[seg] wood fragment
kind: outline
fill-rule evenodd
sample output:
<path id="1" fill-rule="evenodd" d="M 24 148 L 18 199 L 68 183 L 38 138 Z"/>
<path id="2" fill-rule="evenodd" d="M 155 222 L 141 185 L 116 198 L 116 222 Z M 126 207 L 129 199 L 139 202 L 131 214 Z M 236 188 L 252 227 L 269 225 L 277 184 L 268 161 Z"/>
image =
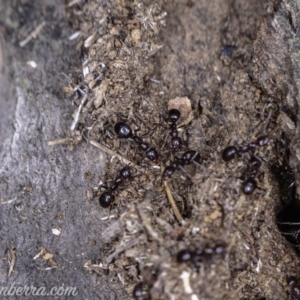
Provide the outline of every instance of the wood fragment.
<path id="1" fill-rule="evenodd" d="M 12 199 L 10 199 L 5 201 L 4 199 L 0 198 L 0 205 L 5 204 L 9 204 L 17 200 L 17 197 L 16 197 Z"/>
<path id="2" fill-rule="evenodd" d="M 45 25 L 46 24 L 44 21 L 36 27 L 24 40 L 20 41 L 19 46 L 22 47 L 23 47 L 34 38 L 36 38 L 39 33 Z"/>
<path id="3" fill-rule="evenodd" d="M 67 143 L 69 139 L 70 138 L 59 138 L 61 139 L 51 140 L 53 141 L 48 141 L 47 144 L 49 146 L 55 146 L 60 144 Z"/>

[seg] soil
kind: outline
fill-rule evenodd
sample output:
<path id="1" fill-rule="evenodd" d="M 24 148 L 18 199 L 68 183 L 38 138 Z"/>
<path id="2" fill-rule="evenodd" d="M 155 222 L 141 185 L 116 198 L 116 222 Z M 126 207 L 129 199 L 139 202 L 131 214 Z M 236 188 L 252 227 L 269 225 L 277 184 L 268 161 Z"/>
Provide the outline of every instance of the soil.
<path id="1" fill-rule="evenodd" d="M 129 299 L 141 288 L 143 295 L 134 299 L 300 299 L 298 284 L 299 260 L 297 247 L 299 222 L 298 186 L 299 176 L 298 141 L 299 9 L 295 1 L 220 0 L 132 1 L 44 1 L 34 4 L 26 0 L 2 1 L 1 6 L 2 61 L 0 108 L 0 152 L 1 246 L 2 252 L 0 286 L 57 286 L 77 287 L 78 294 L 75 299 Z M 149 161 L 134 139 L 118 139 L 114 131 L 115 122 L 126 122 L 137 136 L 160 152 L 158 161 Z M 133 171 L 130 180 L 124 180 L 113 194 L 114 200 L 109 209 L 100 206 L 98 200 L 100 194 L 114 183 L 120 170 L 130 166 Z M 197 163 L 185 164 L 164 181 L 162 177 L 163 170 L 188 150 L 199 151 Z M 237 155 L 227 163 L 221 158 L 224 148 L 232 144 L 237 148 L 255 143 L 261 136 L 267 144 Z M 181 149 L 172 152 L 169 135 L 175 124 L 183 143 Z M 258 187 L 248 196 L 241 191 L 252 175 Z M 167 116 L 171 107 L 181 111 L 181 118 L 172 125 Z M 262 160 L 261 168 L 250 167 L 254 154 Z M 166 194 L 169 187 L 178 209 L 178 215 Z M 177 255 L 183 250 L 192 257 L 185 262 Z M 57 300 L 71 298 L 66 296 L 56 296 Z"/>

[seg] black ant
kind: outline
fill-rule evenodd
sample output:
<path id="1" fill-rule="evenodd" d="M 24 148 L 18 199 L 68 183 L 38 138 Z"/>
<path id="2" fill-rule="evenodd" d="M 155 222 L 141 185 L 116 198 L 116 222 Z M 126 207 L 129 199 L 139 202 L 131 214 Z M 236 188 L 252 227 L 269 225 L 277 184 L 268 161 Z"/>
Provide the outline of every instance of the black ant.
<path id="1" fill-rule="evenodd" d="M 206 244 L 203 248 L 193 250 L 189 249 L 184 249 L 178 252 L 177 255 L 177 261 L 180 263 L 186 263 L 191 262 L 195 264 L 196 265 L 198 265 L 201 261 L 210 259 L 214 256 L 224 255 L 226 251 L 226 247 L 227 247 L 225 243 L 219 243 L 212 246 L 208 244 Z"/>
<path id="2" fill-rule="evenodd" d="M 189 150 L 184 153 L 183 154 L 181 158 L 175 157 L 175 159 L 171 164 L 171 165 L 166 167 L 163 173 L 162 177 L 165 178 L 169 178 L 174 174 L 176 170 L 180 169 L 184 170 L 183 166 L 191 164 L 192 162 L 196 162 L 200 158 L 198 152 L 194 150 Z M 175 109 L 170 109 L 168 112 L 168 119 L 167 121 L 171 122 L 170 128 L 171 144 L 173 151 L 177 151 L 181 148 L 183 143 L 181 139 L 178 135 L 177 124 L 176 124 L 180 118 L 181 115 L 179 110 Z"/>
<path id="3" fill-rule="evenodd" d="M 297 280 L 294 276 L 290 276 L 292 277 L 287 278 L 287 282 L 290 287 L 291 291 L 291 299 L 294 300 L 299 300 L 300 298 L 300 287 Z"/>
<path id="4" fill-rule="evenodd" d="M 299 227 L 300 223 L 298 222 L 277 222 L 280 228 L 284 228 L 285 231 L 281 231 L 281 232 L 291 244 L 297 248 L 299 248 L 300 240 L 300 229 Z"/>
<path id="5" fill-rule="evenodd" d="M 224 149 L 222 155 L 222 159 L 227 162 L 235 158 L 235 156 L 240 154 L 242 153 L 246 153 L 252 150 L 254 150 L 258 147 L 263 147 L 267 145 L 271 140 L 267 137 L 269 136 L 262 136 L 258 138 L 257 139 L 256 141 L 243 146 L 238 147 L 234 146 L 229 146 Z"/>
<path id="6" fill-rule="evenodd" d="M 262 164 L 262 159 L 259 157 L 255 155 L 252 155 L 250 159 L 250 162 L 252 169 L 251 173 L 253 177 L 255 171 L 259 169 Z"/>
<path id="7" fill-rule="evenodd" d="M 150 296 L 146 294 L 148 294 L 147 287 L 146 283 L 142 281 L 138 283 L 137 283 L 134 288 L 132 294 L 133 298 L 137 300 L 142 300 L 146 298 L 144 297 Z"/>
<path id="8" fill-rule="evenodd" d="M 102 193 L 99 198 L 99 204 L 104 208 L 109 208 L 112 203 L 114 199 L 112 192 L 114 192 L 118 187 L 124 181 L 128 179 L 131 179 L 131 177 L 133 170 L 129 167 L 125 167 L 120 171 L 119 175 L 115 180 L 113 184 L 109 189 L 109 190 Z"/>
<path id="9" fill-rule="evenodd" d="M 259 156 L 255 155 L 252 155 L 250 158 L 250 166 L 249 173 L 250 173 L 247 179 L 243 182 L 242 187 L 242 191 L 245 195 L 249 195 L 252 194 L 257 187 L 257 182 L 256 184 L 255 178 L 258 172 L 258 171 L 262 164 L 262 160 Z"/>
<path id="10" fill-rule="evenodd" d="M 168 116 L 167 118 L 163 117 L 164 121 L 168 124 L 171 123 L 169 126 L 170 132 L 167 134 L 171 136 L 171 146 L 173 151 L 175 151 L 179 150 L 182 146 L 183 144 L 181 139 L 178 135 L 177 124 L 176 124 L 180 118 L 181 114 L 179 110 L 177 109 L 170 109 L 168 112 Z"/>
<path id="11" fill-rule="evenodd" d="M 181 148 L 182 144 L 182 140 L 181 139 L 178 135 L 177 125 L 176 124 L 180 117 L 180 111 L 176 109 L 172 109 L 168 111 L 168 119 L 171 123 L 170 127 L 171 145 L 174 151 L 176 151 Z"/>
<path id="12" fill-rule="evenodd" d="M 271 167 L 274 176 L 278 183 L 278 189 L 281 202 L 283 206 L 277 214 L 277 224 L 280 231 L 289 243 L 293 245 L 296 251 L 297 255 L 300 255 L 300 208 L 299 199 L 297 196 L 297 188 L 295 184 L 295 177 L 292 169 L 289 164 L 289 156 L 290 154 L 288 149 L 280 149 L 284 151 L 279 157 Z M 281 147 L 284 145 L 278 145 Z"/>
<path id="13" fill-rule="evenodd" d="M 148 143 L 142 141 L 142 139 L 136 135 L 134 135 L 132 130 L 130 126 L 123 122 L 120 122 L 116 123 L 114 128 L 116 135 L 117 133 L 118 138 L 127 139 L 133 139 L 138 145 L 141 150 L 144 151 L 147 158 L 152 161 L 157 161 L 159 157 L 159 155 L 155 148 L 151 147 Z"/>
<path id="14" fill-rule="evenodd" d="M 104 208 L 108 208 L 111 204 L 113 202 L 114 198 L 111 192 L 107 191 L 106 191 L 102 193 L 99 198 L 99 204 Z"/>
<path id="15" fill-rule="evenodd" d="M 223 160 L 227 162 L 235 158 L 236 154 L 240 153 L 239 152 L 237 148 L 238 147 L 233 146 L 230 146 L 226 147 L 223 151 L 222 156 Z"/>
<path id="16" fill-rule="evenodd" d="M 200 156 L 198 152 L 194 150 L 189 150 L 184 153 L 183 154 L 181 158 L 175 157 L 175 159 L 172 163 L 171 161 L 171 165 L 166 167 L 162 175 L 163 178 L 168 178 L 172 177 L 176 170 L 181 169 L 185 170 L 184 169 L 183 167 L 186 165 L 188 165 L 194 162 L 195 164 L 200 158 Z"/>
<path id="17" fill-rule="evenodd" d="M 252 194 L 257 187 L 257 183 L 256 183 L 255 179 L 254 179 L 250 177 L 251 178 L 249 178 L 245 181 L 243 182 L 242 187 L 242 191 L 245 195 L 249 195 Z"/>
<path id="18" fill-rule="evenodd" d="M 193 251 L 189 249 L 184 249 L 180 251 L 177 254 L 177 260 L 180 264 L 181 263 L 192 261 L 191 260 L 194 254 L 194 251 Z"/>
<path id="19" fill-rule="evenodd" d="M 238 147 L 234 146 L 229 146 L 224 149 L 222 155 L 222 159 L 227 162 L 228 162 L 236 157 L 234 156 L 254 150 L 258 147 L 263 147 L 267 145 L 270 141 L 270 139 L 266 136 L 261 136 L 254 142 L 252 142 L 247 145 Z M 242 187 L 242 191 L 245 195 L 249 195 L 252 194 L 257 187 L 257 182 L 256 184 L 255 178 L 262 163 L 262 159 L 256 155 L 251 155 L 250 160 L 250 174 L 247 179 L 243 182 Z"/>

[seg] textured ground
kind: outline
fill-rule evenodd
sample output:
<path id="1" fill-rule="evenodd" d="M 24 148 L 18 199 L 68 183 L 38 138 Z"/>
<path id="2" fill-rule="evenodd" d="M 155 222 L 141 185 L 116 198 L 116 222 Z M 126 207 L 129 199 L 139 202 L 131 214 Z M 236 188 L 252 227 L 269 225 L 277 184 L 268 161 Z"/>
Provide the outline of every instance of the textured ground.
<path id="1" fill-rule="evenodd" d="M 56 285 L 77 286 L 79 293 L 78 299 L 129 299 L 135 285 L 142 281 L 147 285 L 146 294 L 153 299 L 296 299 L 286 281 L 287 277 L 299 274 L 299 261 L 292 246 L 282 236 L 276 224 L 276 215 L 284 203 L 290 202 L 290 183 L 299 179 L 298 140 L 298 88 L 299 10 L 295 1 L 185 1 L 107 1 L 95 0 L 66 7 L 59 1 L 47 1 L 34 5 L 25 0 L 7 2 L 3 0 L 1 14 L 6 16 L 1 25 L 2 63 L 0 110 L 1 165 L 0 174 L 1 251 L 2 255 L 0 285 L 31 285 L 51 287 Z M 181 225 L 177 222 L 167 200 L 160 176 L 164 166 L 169 164 L 172 156 L 164 140 L 169 128 L 164 120 L 170 99 L 187 96 L 190 100 L 193 118 L 179 131 L 187 148 L 199 150 L 202 165 L 187 167 L 187 174 L 179 171 L 168 181 L 185 223 Z M 251 196 L 241 194 L 242 176 L 248 162 L 247 155 L 228 163 L 221 160 L 222 149 L 229 144 L 246 144 L 266 133 L 274 141 L 255 152 L 265 160 L 256 179 L 259 187 Z M 88 193 L 102 182 L 113 180 L 124 163 L 124 156 L 136 166 L 135 180 L 123 186 L 116 197 L 116 204 L 108 215 Z M 118 140 L 113 136 L 113 124 L 122 119 L 161 152 L 159 164 L 148 163 L 132 143 Z M 176 258 L 177 251 L 187 248 L 194 249 L 221 242 L 227 245 L 226 255 L 205 259 L 199 266 L 177 263 Z M 73 102 L 80 104 L 73 91 L 77 87 L 89 91 L 76 125 Z M 42 246 L 53 255 L 52 259 L 35 258 Z M 10 275 L 8 254 L 16 251 L 15 265 Z M 66 137 L 66 142 L 51 148 L 46 142 Z M 37 37 L 25 44 L 24 39 L 40 25 Z M 278 164 L 286 160 L 292 169 L 284 170 Z M 77 30 L 81 36 L 70 41 L 68 37 Z M 61 230 L 59 237 L 52 234 L 54 228 Z M 103 151 L 93 146 L 90 141 L 100 144 Z M 29 61 L 37 62 L 34 69 Z"/>

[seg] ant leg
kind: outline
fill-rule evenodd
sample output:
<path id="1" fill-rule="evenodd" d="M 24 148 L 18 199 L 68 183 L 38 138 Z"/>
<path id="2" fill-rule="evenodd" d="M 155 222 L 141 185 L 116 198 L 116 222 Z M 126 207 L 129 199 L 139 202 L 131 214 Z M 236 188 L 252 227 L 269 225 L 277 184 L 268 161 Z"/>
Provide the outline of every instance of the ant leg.
<path id="1" fill-rule="evenodd" d="M 300 225 L 300 222 L 293 222 L 295 223 L 291 222 L 278 222 L 278 221 L 275 223 L 282 225 L 287 225 L 296 226 Z"/>
<path id="2" fill-rule="evenodd" d="M 137 152 L 137 145 L 134 144 L 133 149 L 132 157 L 135 157 Z"/>
<path id="3" fill-rule="evenodd" d="M 108 185 L 106 184 L 102 184 L 97 188 L 97 192 L 101 191 L 101 188 L 105 188 L 103 189 L 108 190 L 110 189 Z"/>
<path id="4" fill-rule="evenodd" d="M 107 218 L 107 223 L 110 221 L 112 208 L 110 205 L 109 210 Z"/>
<path id="5" fill-rule="evenodd" d="M 129 157 L 128 153 L 130 149 L 130 143 L 127 143 L 127 145 L 125 151 L 125 155 L 123 156 L 128 157 Z M 136 145 L 134 145 L 134 151 L 135 153 L 136 151 Z M 134 152 L 133 158 L 135 155 L 135 154 Z"/>
<path id="6" fill-rule="evenodd" d="M 195 158 L 199 155 L 199 152 L 197 151 L 196 150 L 190 161 L 194 163 L 199 166 L 201 165 L 196 161 L 195 162 Z"/>
<path id="7" fill-rule="evenodd" d="M 284 235 L 292 236 L 296 233 L 289 232 L 286 232 L 280 231 L 280 233 Z"/>
<path id="8" fill-rule="evenodd" d="M 110 129 L 105 129 L 104 132 L 105 136 L 109 138 L 110 140 L 114 140 L 114 136 Z M 93 125 L 94 127 L 94 124 Z"/>
<path id="9" fill-rule="evenodd" d="M 166 144 L 167 140 L 170 135 L 170 134 L 168 131 L 167 134 L 165 136 L 163 144 L 161 148 L 161 152 L 163 150 Z"/>
<path id="10" fill-rule="evenodd" d="M 191 161 L 198 166 L 201 166 L 199 163 L 193 160 Z"/>
<path id="11" fill-rule="evenodd" d="M 181 170 L 182 171 L 185 173 L 187 173 L 183 166 L 181 165 L 178 166 Z"/>
<path id="12" fill-rule="evenodd" d="M 153 132 L 155 131 L 147 129 L 147 127 L 144 123 L 144 120 L 142 120 L 139 118 L 138 118 L 143 125 L 144 125 L 147 130 L 144 134 L 139 135 L 139 137 L 151 136 L 155 133 Z M 134 131 L 134 133 L 140 132 L 141 131 L 141 127 L 139 126 L 138 125 L 134 119 L 133 120 L 133 121 L 137 127 Z"/>
<path id="13" fill-rule="evenodd" d="M 128 122 L 128 116 L 123 115 L 118 112 L 119 113 L 116 113 L 118 119 L 119 119 L 125 122 Z"/>
<path id="14" fill-rule="evenodd" d="M 296 248 L 300 248 L 300 244 L 296 244 L 289 242 L 289 244 Z"/>
<path id="15" fill-rule="evenodd" d="M 300 238 L 299 240 L 300 229 L 299 229 L 294 232 L 284 232 L 280 231 L 281 233 L 282 234 L 286 236 L 288 236 L 290 237 L 286 239 L 290 242 L 291 242 L 292 239 L 292 242 L 297 242 L 299 247 L 300 245 L 299 246 Z"/>
<path id="16" fill-rule="evenodd" d="M 116 215 L 113 215 L 112 212 L 112 204 L 109 208 L 109 212 L 108 212 L 107 216 L 106 216 L 102 218 L 101 219 L 101 220 L 106 221 L 107 225 L 109 223 L 111 219 L 115 218 L 118 219 L 119 215 L 118 211 Z"/>

